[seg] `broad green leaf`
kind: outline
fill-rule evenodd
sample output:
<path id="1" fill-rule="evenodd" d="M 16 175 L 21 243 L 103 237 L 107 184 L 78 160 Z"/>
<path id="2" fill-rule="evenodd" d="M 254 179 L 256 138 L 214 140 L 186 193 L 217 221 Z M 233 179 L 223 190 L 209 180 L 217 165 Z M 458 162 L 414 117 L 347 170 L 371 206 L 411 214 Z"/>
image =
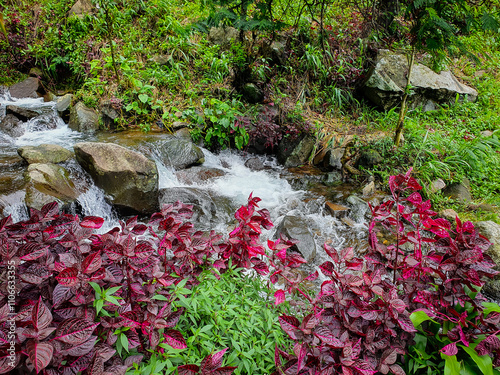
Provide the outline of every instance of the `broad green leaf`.
<path id="1" fill-rule="evenodd" d="M 102 294 L 100 286 L 97 283 L 93 282 L 89 282 L 88 284 L 94 289 L 97 294 L 97 295 L 101 295 Z"/>
<path id="2" fill-rule="evenodd" d="M 150 97 L 146 94 L 139 94 L 138 97 L 141 102 L 145 104 L 146 103 L 148 102 L 149 98 Z"/>
<path id="3" fill-rule="evenodd" d="M 446 355 L 442 353 L 441 352 L 441 357 L 445 360 L 445 364 L 444 375 L 458 375 L 460 372 L 460 365 L 455 355 L 451 356 Z"/>
<path id="4" fill-rule="evenodd" d="M 129 344 L 127 336 L 124 334 L 120 334 L 120 342 L 123 348 L 128 352 L 129 352 Z"/>
<path id="5" fill-rule="evenodd" d="M 152 299 L 166 301 L 168 301 L 168 298 L 163 295 L 156 295 L 151 298 Z"/>
<path id="6" fill-rule="evenodd" d="M 492 312 L 500 312 L 500 305 L 496 304 L 498 303 L 487 302 L 483 302 L 482 304 L 485 309 L 483 310 L 484 314 L 485 317 L 491 313 Z"/>
<path id="7" fill-rule="evenodd" d="M 105 291 L 105 294 L 108 295 L 108 296 L 113 294 L 121 288 L 123 287 L 121 286 L 117 286 L 119 287 L 114 287 L 110 288 Z"/>
<path id="8" fill-rule="evenodd" d="M 493 375 L 493 369 L 491 357 L 488 355 L 479 356 L 476 351 L 475 348 L 476 344 L 472 344 L 468 347 L 467 347 L 463 345 L 457 345 L 463 348 L 477 365 L 484 375 Z"/>
<path id="9" fill-rule="evenodd" d="M 414 311 L 410 316 L 410 318 L 415 328 L 416 328 L 423 322 L 429 320 L 435 322 L 433 319 L 428 316 L 428 314 L 423 311 Z"/>

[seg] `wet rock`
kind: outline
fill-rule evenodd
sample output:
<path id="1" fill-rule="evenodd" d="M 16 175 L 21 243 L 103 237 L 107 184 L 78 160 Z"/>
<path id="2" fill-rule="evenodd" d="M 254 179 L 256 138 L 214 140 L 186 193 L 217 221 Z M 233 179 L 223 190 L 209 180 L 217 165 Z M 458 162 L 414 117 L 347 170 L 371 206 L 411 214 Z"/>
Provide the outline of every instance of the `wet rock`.
<path id="1" fill-rule="evenodd" d="M 457 215 L 458 216 L 457 212 L 452 209 L 446 209 L 439 212 L 439 216 L 440 216 L 446 219 L 452 223 L 452 224 L 455 223 L 456 219 Z"/>
<path id="2" fill-rule="evenodd" d="M 452 199 L 459 200 L 457 201 L 464 202 L 471 201 L 472 197 L 470 191 L 470 184 L 468 180 L 464 179 L 463 183 L 453 183 L 447 186 L 443 191 L 443 195 Z"/>
<path id="3" fill-rule="evenodd" d="M 285 137 L 279 144 L 277 153 L 278 161 L 286 167 L 295 167 L 306 163 L 308 160 L 314 148 L 315 142 L 315 138 L 311 135 L 306 135 L 293 141 Z"/>
<path id="4" fill-rule="evenodd" d="M 41 113 L 41 111 L 36 111 L 13 105 L 8 105 L 6 108 L 6 113 L 8 114 L 12 114 L 22 121 L 25 122 L 32 118 L 39 116 Z"/>
<path id="5" fill-rule="evenodd" d="M 0 195 L 7 195 L 19 190 L 24 189 L 26 182 L 23 175 L 26 168 L 25 162 L 22 158 L 17 155 L 0 155 Z"/>
<path id="6" fill-rule="evenodd" d="M 182 183 L 190 185 L 198 184 L 196 185 L 202 184 L 202 183 L 225 175 L 225 172 L 219 169 L 200 166 L 195 166 L 190 168 L 182 170 L 176 172 L 176 176 L 178 180 Z"/>
<path id="7" fill-rule="evenodd" d="M 352 195 L 347 198 L 346 202 L 350 204 L 351 208 L 350 217 L 358 223 L 364 221 L 365 217 L 365 215 L 369 212 L 369 208 L 368 203 L 359 197 L 355 195 Z"/>
<path id="8" fill-rule="evenodd" d="M 342 175 L 341 173 L 337 171 L 332 171 L 334 172 L 327 173 L 324 177 L 323 183 L 327 186 L 334 186 L 339 184 L 342 183 Z"/>
<path id="9" fill-rule="evenodd" d="M 74 145 L 76 159 L 83 169 L 89 173 L 97 186 L 105 191 L 112 203 L 122 210 L 143 213 L 152 213 L 158 209 L 158 171 L 155 163 L 147 158 L 143 154 L 133 151 L 121 146 L 109 143 L 99 143 L 83 142 Z"/>
<path id="10" fill-rule="evenodd" d="M 73 97 L 73 95 L 71 94 L 64 94 L 66 95 L 60 97 L 56 99 L 56 109 L 58 113 L 65 122 L 69 122 L 70 116 L 70 108 Z"/>
<path id="11" fill-rule="evenodd" d="M 40 86 L 40 82 L 37 78 L 33 77 L 29 77 L 23 81 L 11 86 L 9 90 L 12 97 L 15 98 L 37 98 L 38 96 L 37 92 Z"/>
<path id="12" fill-rule="evenodd" d="M 164 204 L 172 204 L 178 201 L 193 206 L 193 216 L 190 221 L 201 225 L 205 228 L 213 229 L 213 225 L 219 222 L 231 222 L 231 218 L 234 213 L 234 209 L 229 198 L 212 195 L 203 189 L 187 187 L 176 187 L 172 188 L 161 189 L 159 193 L 159 201 L 160 207 Z"/>
<path id="13" fill-rule="evenodd" d="M 21 120 L 20 120 L 15 116 L 11 114 L 7 114 L 0 123 L 0 130 L 10 136 L 16 138 L 21 136 L 25 133 L 25 129 Z"/>
<path id="14" fill-rule="evenodd" d="M 27 162 L 30 164 L 39 163 L 51 163 L 55 164 L 63 162 L 70 159 L 73 155 L 71 151 L 68 150 L 61 146 L 52 144 L 42 144 L 38 146 L 26 146 L 22 147 L 17 150 L 18 154 Z"/>
<path id="15" fill-rule="evenodd" d="M 99 117 L 96 111 L 92 109 L 85 106 L 83 102 L 79 102 L 71 108 L 69 124 L 68 125 L 70 129 L 81 132 L 95 132 L 99 127 L 98 123 Z"/>
<path id="16" fill-rule="evenodd" d="M 158 145 L 158 150 L 162 160 L 165 165 L 174 167 L 176 169 L 183 169 L 198 164 L 202 164 L 204 161 L 204 156 L 203 151 L 190 140 L 184 138 L 170 137 L 165 139 L 162 143 Z"/>
<path id="17" fill-rule="evenodd" d="M 185 139 L 189 141 L 191 141 L 192 140 L 190 131 L 186 128 L 182 128 L 174 132 L 176 137 Z"/>
<path id="18" fill-rule="evenodd" d="M 345 148 L 339 147 L 338 148 L 334 148 L 334 149 L 329 151 L 327 154 L 328 165 L 334 168 L 334 169 L 341 170 L 342 168 L 342 159 L 344 156 L 345 152 Z"/>
<path id="19" fill-rule="evenodd" d="M 362 195 L 365 197 L 369 197 L 375 193 L 375 184 L 373 180 L 363 187 L 362 191 Z"/>
<path id="20" fill-rule="evenodd" d="M 225 47 L 231 46 L 229 45 L 240 40 L 240 31 L 233 27 L 214 27 L 209 30 L 209 34 L 208 38 L 211 43 Z"/>
<path id="21" fill-rule="evenodd" d="M 309 263 L 313 261 L 316 255 L 317 250 L 315 240 L 306 220 L 297 216 L 285 216 L 277 228 L 275 237 L 278 238 L 282 234 L 288 238 L 298 240 L 297 244 L 293 245 L 291 249 L 299 252 L 307 261 Z"/>
<path id="22" fill-rule="evenodd" d="M 254 171 L 259 171 L 264 169 L 265 167 L 261 159 L 255 157 L 247 160 L 246 161 L 244 165 L 248 168 Z"/>
<path id="23" fill-rule="evenodd" d="M 87 14 L 92 13 L 93 9 L 92 1 L 90 0 L 78 0 L 72 7 L 68 13 L 69 16 L 74 15 L 80 18 L 82 18 Z"/>
<path id="24" fill-rule="evenodd" d="M 110 129 L 116 129 L 117 127 L 115 120 L 121 117 L 121 104 L 114 102 L 110 100 L 104 100 L 100 106 L 100 110 L 101 118 L 105 128 Z"/>
<path id="25" fill-rule="evenodd" d="M 325 205 L 328 211 L 332 216 L 337 218 L 341 218 L 346 216 L 350 210 L 350 208 L 345 206 L 333 203 L 334 202 L 326 201 Z"/>
<path id="26" fill-rule="evenodd" d="M 56 201 L 62 206 L 67 206 L 76 200 L 80 193 L 76 189 L 74 184 L 71 180 L 68 171 L 60 165 L 35 163 L 29 165 L 26 175 L 27 182 L 25 202 L 28 207 L 37 209 L 41 209 L 45 204 Z"/>
<path id="27" fill-rule="evenodd" d="M 411 83 L 413 93 L 410 97 L 410 103 L 412 107 L 422 106 L 426 110 L 435 109 L 437 104 L 445 104 L 454 105 L 458 96 L 459 102 L 466 100 L 475 101 L 478 95 L 477 91 L 466 85 L 459 82 L 450 71 L 443 71 L 438 74 L 420 63 L 415 63 L 413 69 L 411 79 Z M 387 110 L 400 104 L 407 82 L 408 62 L 405 55 L 396 54 L 386 50 L 381 50 L 374 67 L 369 73 L 362 89 L 363 94 L 376 105 Z"/>
<path id="28" fill-rule="evenodd" d="M 242 88 L 242 93 L 243 97 L 248 103 L 255 104 L 262 102 L 264 98 L 264 95 L 262 91 L 258 86 L 253 83 L 246 83 Z"/>
<path id="29" fill-rule="evenodd" d="M 433 194 L 439 191 L 440 191 L 446 187 L 446 183 L 440 178 L 436 179 L 437 180 L 432 181 L 428 188 L 429 193 Z"/>
<path id="30" fill-rule="evenodd" d="M 357 168 L 361 167 L 361 166 L 367 169 L 371 169 L 375 166 L 381 163 L 383 159 L 379 152 L 375 150 L 371 149 L 369 150 L 363 150 L 361 153 L 356 165 Z"/>

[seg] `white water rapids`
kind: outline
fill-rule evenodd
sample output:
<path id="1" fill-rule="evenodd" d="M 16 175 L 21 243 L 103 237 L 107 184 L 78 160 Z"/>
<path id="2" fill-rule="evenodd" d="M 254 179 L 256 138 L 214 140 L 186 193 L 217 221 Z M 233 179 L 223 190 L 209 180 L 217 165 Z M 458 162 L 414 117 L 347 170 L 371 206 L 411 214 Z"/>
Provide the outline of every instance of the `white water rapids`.
<path id="1" fill-rule="evenodd" d="M 204 181 L 187 183 L 180 180 L 173 168 L 164 165 L 155 153 L 155 145 L 150 145 L 147 156 L 156 161 L 159 173 L 159 189 L 194 189 L 212 198 L 216 207 L 208 224 L 215 230 L 226 234 L 235 225 L 234 212 L 240 206 L 246 203 L 250 194 L 261 198 L 260 207 L 269 209 L 272 220 L 276 225 L 287 215 L 298 217 L 307 225 L 316 241 L 318 252 L 325 241 L 331 242 L 333 246 L 340 248 L 366 237 L 366 226 L 364 221 L 360 220 L 349 229 L 345 224 L 325 212 L 323 198 L 303 190 L 294 190 L 286 178 L 287 172 L 273 158 L 226 150 L 216 155 L 204 149 L 205 161 L 202 167 L 213 168 L 223 171 L 222 176 Z M 71 150 L 75 143 L 83 141 L 96 141 L 95 136 L 79 133 L 68 128 L 56 111 L 54 102 L 45 103 L 40 99 L 14 99 L 7 97 L 0 100 L 0 121 L 5 115 L 5 106 L 10 105 L 21 106 L 25 108 L 41 110 L 41 115 L 23 124 L 26 132 L 17 138 L 7 134 L 0 129 L 0 157 L 8 157 L 16 154 L 19 147 L 28 145 L 57 144 Z M 94 185 L 90 178 L 73 159 L 63 165 L 69 170 L 75 184 L 84 192 L 78 198 L 78 210 L 83 215 L 99 216 L 105 218 L 106 224 L 100 231 L 106 231 L 118 224 L 118 217 L 102 191 Z M 0 203 L 4 205 L 3 216 L 12 215 L 14 221 L 27 219 L 28 213 L 24 204 L 24 195 L 22 191 L 13 191 L 7 194 L 0 191 Z M 259 157 L 266 168 L 257 171 L 246 168 L 245 161 L 251 157 Z M 274 229 L 263 235 L 268 238 L 274 235 Z M 2 191 L 9 190 L 4 186 Z"/>

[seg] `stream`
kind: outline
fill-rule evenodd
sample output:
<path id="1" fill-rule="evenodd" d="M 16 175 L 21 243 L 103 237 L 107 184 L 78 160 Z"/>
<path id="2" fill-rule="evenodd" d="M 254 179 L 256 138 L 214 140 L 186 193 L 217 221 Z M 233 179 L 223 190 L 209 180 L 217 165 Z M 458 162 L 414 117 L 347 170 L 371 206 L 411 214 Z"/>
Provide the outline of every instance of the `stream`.
<path id="1" fill-rule="evenodd" d="M 330 189 L 320 183 L 312 184 L 310 189 L 303 189 L 309 174 L 285 169 L 273 157 L 256 155 L 227 149 L 217 154 L 202 148 L 205 159 L 203 167 L 222 171 L 220 176 L 200 181 L 186 181 L 181 172 L 164 164 L 158 156 L 158 150 L 161 144 L 161 133 L 154 142 L 143 141 L 132 147 L 156 162 L 159 174 L 159 186 L 165 197 L 186 197 L 195 207 L 194 225 L 201 230 L 213 229 L 224 234 L 230 233 L 235 224 L 234 213 L 241 205 L 246 203 L 250 194 L 261 198 L 260 207 L 268 209 L 275 227 L 263 234 L 264 239 L 276 236 L 276 228 L 286 218 L 292 217 L 314 240 L 316 247 L 315 264 L 320 264 L 327 258 L 322 246 L 325 241 L 338 248 L 353 246 L 360 248 L 366 245 L 367 230 L 366 223 L 366 207 L 352 205 L 347 221 L 331 215 L 325 208 L 326 199 L 342 205 L 353 190 L 348 185 Z M 15 100 L 5 95 L 0 101 L 0 120 L 6 116 L 5 106 L 12 105 L 37 111 L 39 115 L 21 124 L 17 135 L 0 127 L 0 218 L 11 215 L 15 222 L 28 219 L 28 212 L 24 203 L 23 175 L 28 165 L 17 156 L 17 148 L 28 145 L 35 146 L 46 143 L 60 145 L 72 151 L 74 143 L 95 141 L 121 143 L 120 138 L 124 136 L 119 133 L 84 134 L 71 130 L 61 118 L 55 108 L 55 102 L 44 103 L 42 98 L 36 99 L 27 98 Z M 78 204 L 71 207 L 71 213 L 104 217 L 106 223 L 99 231 L 104 232 L 116 226 L 121 218 L 107 201 L 104 193 L 93 182 L 89 175 L 73 159 L 62 164 L 69 172 L 78 190 L 84 192 L 77 198 Z M 263 168 L 259 170 L 252 170 L 244 164 L 251 158 L 257 158 Z"/>

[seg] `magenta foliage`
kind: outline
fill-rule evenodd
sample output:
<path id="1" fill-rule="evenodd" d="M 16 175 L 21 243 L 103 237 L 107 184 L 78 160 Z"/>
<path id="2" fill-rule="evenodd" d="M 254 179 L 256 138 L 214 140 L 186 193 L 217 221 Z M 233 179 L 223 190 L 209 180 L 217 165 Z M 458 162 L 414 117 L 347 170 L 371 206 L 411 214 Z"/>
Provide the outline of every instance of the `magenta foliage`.
<path id="1" fill-rule="evenodd" d="M 488 337 L 477 348 L 479 355 L 490 354 L 497 365 L 500 354 L 500 342 L 497 337 L 500 314 L 493 312 L 483 318 L 482 296 L 478 293 L 473 299 L 469 290 L 478 292 L 486 277 L 495 275 L 494 264 L 484 252 L 491 244 L 477 233 L 470 222 L 463 223 L 457 218 L 455 232 L 445 219 L 436 219 L 429 201 L 424 201 L 417 191 L 422 188 L 411 175 L 411 170 L 405 175 L 391 176 L 389 183 L 393 198 L 376 207 L 371 207 L 373 217 L 369 229 L 370 250 L 363 259 L 356 257 L 351 247 L 338 252 L 326 244 L 324 249 L 331 259 L 319 266 L 326 279 L 314 300 L 308 297 L 310 313 L 301 321 L 292 316 L 281 316 L 280 323 L 285 332 L 296 342 L 293 356 L 276 348 L 276 374 L 367 374 L 382 373 L 405 374 L 404 370 L 398 365 L 411 342 L 416 331 L 409 315 L 418 309 L 423 309 L 433 318 L 455 324 L 455 328 L 447 333 L 453 344 L 442 350 L 449 355 L 455 353 L 458 341 L 467 346 L 481 335 Z M 389 231 L 395 239 L 393 244 L 387 246 L 378 242 L 377 232 L 380 226 Z M 464 306 L 467 302 L 475 308 L 474 320 L 463 313 L 457 313 L 457 306 Z M 277 303 L 284 301 L 284 291 L 278 291 L 276 297 Z M 290 292 L 295 289 L 305 295 L 295 283 L 288 283 Z"/>
<path id="2" fill-rule="evenodd" d="M 231 375 L 236 367 L 221 367 L 222 363 L 222 358 L 224 354 L 228 349 L 227 348 L 215 353 L 209 355 L 202 360 L 200 366 L 194 365 L 184 365 L 178 367 L 178 375 L 194 375 L 198 374 L 203 375 Z"/>

